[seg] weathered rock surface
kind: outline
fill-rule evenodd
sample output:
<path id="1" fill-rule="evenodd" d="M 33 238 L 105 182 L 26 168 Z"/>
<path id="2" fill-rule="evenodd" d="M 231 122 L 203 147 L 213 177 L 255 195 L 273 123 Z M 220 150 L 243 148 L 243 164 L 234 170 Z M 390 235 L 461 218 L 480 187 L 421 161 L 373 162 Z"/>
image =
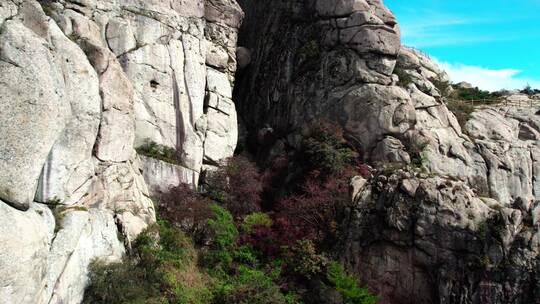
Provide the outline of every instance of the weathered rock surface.
<path id="1" fill-rule="evenodd" d="M 165 192 L 170 188 L 178 185 L 182 183 L 196 185 L 199 178 L 199 173 L 184 167 L 148 157 L 141 156 L 142 171 L 150 191 L 154 193 Z"/>
<path id="2" fill-rule="evenodd" d="M 197 186 L 202 166 L 213 165 L 234 153 L 238 134 L 235 108 L 231 98 L 236 66 L 237 33 L 244 13 L 234 0 L 136 1 L 7 0 L 0 3 L 0 131 L 4 136 L 0 144 L 0 227 L 2 248 L 0 252 L 0 303 L 80 303 L 87 281 L 88 264 L 93 260 L 119 261 L 133 240 L 147 227 L 155 222 L 155 210 L 149 195 L 184 182 Z M 134 148 L 148 141 L 175 148 L 183 166 L 169 166 L 156 160 L 138 156 Z M 59 204 L 54 212 L 45 206 L 53 204 Z"/>
<path id="3" fill-rule="evenodd" d="M 339 122 L 353 139 L 355 145 L 367 158 L 385 135 L 401 134 L 414 125 L 414 107 L 408 94 L 403 88 L 389 85 L 393 82 L 392 72 L 397 61 L 400 48 L 399 29 L 392 14 L 377 1 L 369 2 L 361 1 L 318 1 L 294 2 L 290 4 L 267 3 L 254 5 L 241 1 L 247 13 L 244 32 L 240 42 L 252 51 L 250 64 L 237 79 L 237 104 L 248 129 L 257 129 L 269 124 L 279 133 L 293 133 L 306 123 L 320 117 Z M 269 35 L 262 36 L 258 34 L 262 29 Z M 276 34 L 280 39 L 268 39 Z M 268 16 L 267 11 L 276 11 Z M 304 20 L 299 23 L 292 20 Z"/>
<path id="4" fill-rule="evenodd" d="M 118 261 L 139 233 L 156 220 L 151 195 L 184 181 L 196 187 L 201 172 L 233 154 L 238 136 L 236 108 L 250 133 L 269 130 L 277 141 L 268 154 L 275 155 L 286 146 L 294 147 L 300 144 L 303 126 L 320 118 L 340 123 L 348 140 L 375 169 L 389 165 L 404 168 L 382 177 L 380 169 L 372 179 L 355 178 L 351 183 L 354 201 L 349 213 L 342 257 L 351 272 L 377 292 L 384 303 L 539 303 L 540 196 L 540 121 L 538 100 L 514 93 L 499 105 L 477 107 L 463 126 L 445 104 L 444 96 L 450 92 L 448 76 L 426 54 L 400 45 L 400 30 L 393 14 L 378 0 L 239 1 L 247 15 L 238 47 L 237 38 L 245 14 L 234 0 L 135 1 L 131 0 L 5 0 L 0 2 L 0 152 L 0 303 L 79 303 L 83 296 L 89 263 L 93 260 Z M 178 151 L 179 166 L 137 155 L 133 149 L 151 141 Z M 54 213 L 45 204 L 61 202 Z M 237 66 L 243 69 L 235 81 Z"/>
<path id="5" fill-rule="evenodd" d="M 499 201 L 488 198 L 479 198 L 466 184 L 439 177 L 428 178 L 399 171 L 380 187 L 374 183 L 364 189 L 351 213 L 350 220 L 347 224 L 351 228 L 345 242 L 345 261 L 351 270 L 359 274 L 381 297 L 384 303 L 537 303 L 538 291 L 537 279 L 540 230 L 533 212 L 514 206 L 507 207 Z"/>
<path id="6" fill-rule="evenodd" d="M 448 75 L 422 52 L 399 45 L 399 28 L 393 16 L 380 1 L 314 0 L 306 1 L 252 3 L 248 1 L 240 1 L 246 12 L 245 28 L 241 32 L 240 43 L 252 51 L 251 62 L 238 77 L 235 98 L 241 119 L 252 132 L 269 128 L 281 135 L 267 151 L 279 150 L 279 145 L 296 146 L 301 142 L 302 127 L 317 119 L 331 120 L 342 126 L 346 137 L 361 153 L 363 160 L 380 171 L 370 180 L 355 179 L 351 184 L 355 205 L 350 211 L 343 257 L 349 269 L 378 293 L 383 303 L 537 303 L 540 272 L 538 267 L 540 231 L 537 221 L 539 195 L 538 174 L 539 104 L 516 96 L 497 105 L 478 106 L 463 126 L 448 108 L 444 97 L 452 92 Z M 387 168 L 401 168 L 393 175 Z M 390 176 L 378 178 L 382 172 Z"/>
<path id="7" fill-rule="evenodd" d="M 2 275 L 0 282 L 0 299 L 4 303 L 36 303 L 40 292 L 44 287 L 47 275 L 48 259 L 49 252 L 54 233 L 55 220 L 49 208 L 36 204 L 31 204 L 26 212 L 15 209 L 0 201 L 0 210 L 2 217 L 2 223 L 0 227 L 0 239 L 2 246 L 0 253 L 0 267 Z"/>
<path id="8" fill-rule="evenodd" d="M 0 198 L 18 209 L 27 209 L 33 200 L 44 161 L 56 140 L 68 123 L 70 96 L 64 78 L 71 72 L 61 55 L 51 52 L 40 36 L 43 30 L 49 31 L 48 21 L 44 13 L 40 12 L 37 3 L 26 2 L 17 7 L 13 4 L 13 9 L 20 10 L 19 14 L 1 24 L 2 28 L 0 39 L 1 47 L 0 57 L 1 83 L 0 89 L 1 103 L 0 120 L 3 139 L 0 143 L 0 166 L 3 172 L 0 176 Z M 98 96 L 97 87 L 93 87 L 88 94 Z M 84 62 L 78 63 L 79 67 L 88 71 L 88 62 L 85 67 Z M 34 10 L 39 11 L 26 19 L 24 15 Z M 50 45 L 52 49 L 57 41 L 53 40 Z M 65 37 L 64 44 L 72 43 Z M 25 25 L 25 21 L 32 24 Z M 2 7 L 3 12 L 7 8 Z"/>

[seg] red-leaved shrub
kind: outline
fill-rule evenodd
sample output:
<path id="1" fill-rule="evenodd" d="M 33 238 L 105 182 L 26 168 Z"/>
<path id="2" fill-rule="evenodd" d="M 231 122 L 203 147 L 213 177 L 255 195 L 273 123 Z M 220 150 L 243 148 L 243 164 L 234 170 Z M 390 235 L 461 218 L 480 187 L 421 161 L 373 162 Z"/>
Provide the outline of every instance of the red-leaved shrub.
<path id="1" fill-rule="evenodd" d="M 348 174 L 344 171 L 343 175 L 332 175 L 322 179 L 318 171 L 314 171 L 304 184 L 301 192 L 284 198 L 279 203 L 279 216 L 287 219 L 293 226 L 295 231 L 302 231 L 302 238 L 312 240 L 319 244 L 335 242 L 339 236 L 339 225 L 346 207 L 350 201 L 349 194 L 349 181 L 355 172 L 347 169 Z"/>
<path id="2" fill-rule="evenodd" d="M 274 258 L 280 256 L 283 249 L 291 247 L 299 240 L 304 239 L 306 235 L 299 226 L 292 223 L 290 218 L 283 216 L 274 219 L 274 222 L 272 226 L 256 225 L 252 227 L 250 231 L 241 235 L 238 241 L 242 244 L 248 244 L 261 253 L 263 257 Z"/>
<path id="3" fill-rule="evenodd" d="M 174 224 L 193 237 L 196 243 L 203 243 L 209 234 L 208 219 L 213 218 L 213 213 L 210 208 L 211 201 L 192 189 L 188 184 L 180 184 L 179 186 L 171 188 L 166 192 L 161 194 L 158 198 L 159 199 L 158 212 L 159 216 L 168 222 Z"/>
<path id="4" fill-rule="evenodd" d="M 263 187 L 260 174 L 256 165 L 243 156 L 236 156 L 225 161 L 224 165 L 214 172 L 210 172 L 207 177 L 206 184 L 207 192 L 211 198 L 225 205 L 228 210 L 236 216 L 248 214 L 260 210 L 261 194 Z"/>

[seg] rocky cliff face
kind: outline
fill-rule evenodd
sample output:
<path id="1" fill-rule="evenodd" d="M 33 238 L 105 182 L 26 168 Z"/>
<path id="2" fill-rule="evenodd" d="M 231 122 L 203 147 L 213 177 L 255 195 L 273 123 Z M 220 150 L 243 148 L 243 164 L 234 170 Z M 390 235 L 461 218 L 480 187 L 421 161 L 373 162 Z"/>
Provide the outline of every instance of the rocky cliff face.
<path id="1" fill-rule="evenodd" d="M 322 118 L 341 124 L 349 141 L 378 172 L 368 183 L 357 183 L 355 206 L 351 208 L 349 221 L 344 224 L 347 236 L 343 243 L 345 253 L 342 258 L 351 271 L 380 294 L 382 303 L 538 303 L 538 263 L 540 235 L 538 177 L 538 106 L 495 105 L 478 107 L 463 127 L 446 105 L 443 97 L 450 89 L 448 76 L 424 54 L 400 45 L 399 28 L 394 17 L 378 0 L 312 1 L 273 1 L 255 5 L 247 1 L 241 1 L 247 15 L 240 41 L 253 50 L 252 65 L 239 76 L 236 94 L 240 114 L 248 129 L 272 130 L 279 140 L 268 150 L 277 151 L 284 146 L 297 146 L 301 141 L 302 128 L 311 121 Z"/>
<path id="2" fill-rule="evenodd" d="M 382 303 L 539 303 L 540 187 L 539 106 L 523 107 L 514 104 L 477 107 L 467 122 L 461 125 L 442 98 L 448 90 L 448 76 L 423 53 L 401 45 L 398 22 L 379 0 L 315 0 L 239 1 L 246 15 L 237 52 L 237 36 L 245 14 L 235 0 L 5 0 L 0 2 L 0 191 L 0 303 L 80 303 L 90 261 L 96 259 L 119 261 L 136 236 L 156 219 L 151 194 L 182 182 L 196 186 L 201 173 L 234 153 L 238 135 L 236 106 L 246 131 L 255 135 L 262 128 L 278 139 L 269 151 L 300 145 L 303 126 L 321 117 L 343 126 L 347 139 L 376 170 L 373 179 L 353 181 L 355 197 L 346 222 L 341 256 L 348 269 L 380 295 Z M 177 153 L 174 164 L 134 152 L 150 142 Z M 244 67 L 235 78 L 237 65 Z"/>
<path id="3" fill-rule="evenodd" d="M 104 1 L 9 0 L 0 2 L 0 130 L 3 135 L 0 144 L 0 244 L 0 303 L 79 303 L 82 299 L 88 264 L 97 258 L 109 261 L 119 261 L 132 240 L 146 227 L 155 221 L 154 207 L 149 197 L 162 186 L 185 182 L 196 186 L 202 170 L 233 154 L 237 141 L 236 112 L 231 99 L 236 65 L 236 35 L 244 14 L 234 0 L 142 1 L 134 0 Z M 134 149 L 149 142 L 174 149 L 179 156 L 179 165 L 137 156 Z"/>

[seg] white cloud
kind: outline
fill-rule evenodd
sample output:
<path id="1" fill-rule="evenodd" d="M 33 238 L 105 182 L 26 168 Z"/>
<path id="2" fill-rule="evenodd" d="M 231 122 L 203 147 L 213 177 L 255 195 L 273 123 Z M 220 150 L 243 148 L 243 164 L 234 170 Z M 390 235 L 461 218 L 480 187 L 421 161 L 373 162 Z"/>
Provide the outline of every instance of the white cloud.
<path id="1" fill-rule="evenodd" d="M 499 70 L 470 65 L 449 63 L 435 60 L 443 69 L 445 69 L 454 83 L 465 81 L 484 90 L 495 91 L 503 89 L 513 90 L 514 89 L 523 89 L 528 84 L 535 88 L 540 88 L 540 80 L 523 77 L 520 76 L 521 71 L 516 69 L 499 69 Z"/>

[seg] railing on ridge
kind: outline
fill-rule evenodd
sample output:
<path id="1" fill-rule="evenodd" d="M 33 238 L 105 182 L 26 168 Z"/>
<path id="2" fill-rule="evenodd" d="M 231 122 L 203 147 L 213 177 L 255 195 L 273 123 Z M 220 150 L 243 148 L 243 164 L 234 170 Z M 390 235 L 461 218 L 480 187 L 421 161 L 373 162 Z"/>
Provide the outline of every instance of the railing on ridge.
<path id="1" fill-rule="evenodd" d="M 488 104 L 500 104 L 504 103 L 505 106 L 508 106 L 508 104 L 520 107 L 532 107 L 534 103 L 540 103 L 540 99 L 530 98 L 527 100 L 509 100 L 504 98 L 500 99 L 488 99 L 490 98 L 482 99 L 461 99 L 445 98 L 446 101 L 457 102 L 462 102 L 466 104 L 470 103 L 473 107 L 476 103 L 477 105 Z"/>

